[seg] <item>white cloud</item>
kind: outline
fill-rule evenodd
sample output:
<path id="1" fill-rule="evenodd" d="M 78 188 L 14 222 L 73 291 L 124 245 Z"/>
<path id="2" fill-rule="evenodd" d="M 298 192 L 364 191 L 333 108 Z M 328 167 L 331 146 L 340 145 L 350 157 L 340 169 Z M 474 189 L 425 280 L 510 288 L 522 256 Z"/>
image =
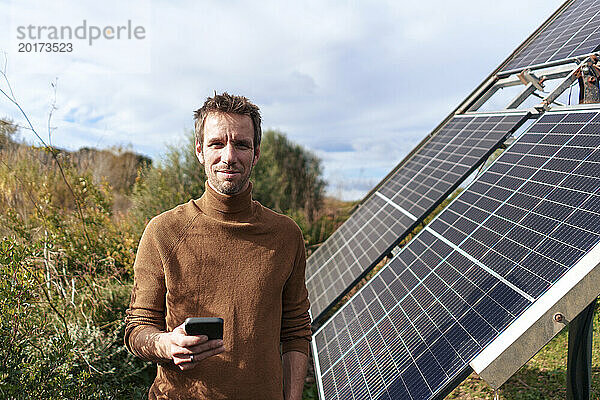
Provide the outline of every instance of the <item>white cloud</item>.
<path id="1" fill-rule="evenodd" d="M 359 198 L 368 191 L 367 185 L 376 184 L 522 41 L 562 3 L 556 0 L 524 2 L 513 0 L 495 4 L 471 1 L 396 2 L 392 1 L 362 2 L 251 2 L 167 1 L 89 3 L 66 0 L 49 3 L 0 0 L 0 8 L 14 12 L 0 12 L 0 48 L 9 52 L 8 74 L 18 99 L 40 131 L 45 134 L 48 109 L 54 95 L 49 83 L 58 76 L 57 105 L 54 122 L 53 144 L 69 148 L 132 143 L 133 149 L 158 158 L 167 144 L 177 142 L 192 125 L 192 113 L 213 90 L 244 94 L 261 106 L 265 128 L 275 128 L 287 133 L 290 139 L 315 151 L 322 159 L 332 193 L 340 190 L 345 198 Z M 15 68 L 10 55 L 15 17 L 18 23 L 79 24 L 83 18 L 94 24 L 115 24 L 129 19 L 146 21 L 148 52 L 135 53 L 107 47 L 110 43 L 93 44 L 99 57 L 66 56 L 61 59 L 62 71 L 49 75 L 44 61 L 28 66 L 38 71 L 35 75 Z M 0 98 L 0 113 L 23 123 L 14 106 Z M 111 71 L 105 71 L 116 59 L 120 64 Z M 102 60 L 102 56 L 110 53 L 114 59 Z"/>

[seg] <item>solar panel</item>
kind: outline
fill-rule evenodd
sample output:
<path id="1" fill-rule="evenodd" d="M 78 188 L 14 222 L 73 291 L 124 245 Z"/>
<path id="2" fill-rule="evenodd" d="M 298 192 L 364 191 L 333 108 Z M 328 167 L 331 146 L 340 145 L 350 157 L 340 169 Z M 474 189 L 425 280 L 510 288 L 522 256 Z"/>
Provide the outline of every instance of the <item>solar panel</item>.
<path id="1" fill-rule="evenodd" d="M 527 112 L 519 112 L 508 114 L 493 114 L 473 116 L 455 116 L 428 142 L 403 165 L 322 245 L 308 258 L 306 279 L 311 302 L 311 311 L 315 321 L 360 278 L 378 262 L 447 196 L 484 160 L 513 132 L 526 120 Z"/>
<path id="2" fill-rule="evenodd" d="M 567 59 L 591 53 L 600 49 L 600 3 L 595 0 L 575 0 L 570 4 L 545 28 L 536 35 L 530 43 L 514 56 L 502 71 L 518 70 L 531 66 Z"/>
<path id="3" fill-rule="evenodd" d="M 550 291 L 574 277 L 568 274 L 591 260 L 596 267 L 600 255 L 600 106 L 546 113 L 402 250 L 314 334 L 313 351 L 321 399 L 431 399 L 446 395 L 470 370 L 469 363 L 511 326 L 521 322 L 527 312 L 548 300 L 548 296 L 563 296 Z"/>

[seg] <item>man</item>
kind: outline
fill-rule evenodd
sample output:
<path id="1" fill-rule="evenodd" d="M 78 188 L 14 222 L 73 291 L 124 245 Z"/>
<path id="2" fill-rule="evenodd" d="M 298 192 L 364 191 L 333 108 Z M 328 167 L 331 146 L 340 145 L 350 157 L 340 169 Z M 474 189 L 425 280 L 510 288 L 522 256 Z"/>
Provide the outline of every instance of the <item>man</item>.
<path id="1" fill-rule="evenodd" d="M 250 173 L 260 156 L 261 121 L 259 109 L 244 97 L 217 93 L 195 112 L 197 157 L 204 166 L 208 179 L 203 196 L 157 216 L 150 221 L 140 241 L 134 267 L 135 275 L 130 307 L 127 312 L 125 342 L 130 351 L 141 358 L 158 363 L 157 375 L 149 393 L 150 399 L 301 399 L 311 337 L 308 296 L 304 281 L 305 267 L 305 251 L 301 232 L 293 221 L 262 206 L 251 198 Z M 208 340 L 206 336 L 187 336 L 182 322 L 188 317 L 220 317 L 224 319 L 224 340 Z"/>

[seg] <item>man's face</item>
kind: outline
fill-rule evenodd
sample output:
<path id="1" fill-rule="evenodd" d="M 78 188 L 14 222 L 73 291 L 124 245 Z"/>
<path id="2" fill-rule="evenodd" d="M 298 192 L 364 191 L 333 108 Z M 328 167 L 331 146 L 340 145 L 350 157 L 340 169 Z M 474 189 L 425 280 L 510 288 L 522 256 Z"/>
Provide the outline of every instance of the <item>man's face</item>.
<path id="1" fill-rule="evenodd" d="M 253 143 L 254 135 L 253 123 L 250 117 L 245 115 L 215 112 L 210 112 L 205 119 L 203 143 L 196 143 L 196 153 L 199 160 L 204 166 L 209 183 L 213 189 L 223 194 L 235 194 L 245 190 L 249 184 L 249 179 L 252 168 L 259 159 L 259 150 L 255 151 Z"/>

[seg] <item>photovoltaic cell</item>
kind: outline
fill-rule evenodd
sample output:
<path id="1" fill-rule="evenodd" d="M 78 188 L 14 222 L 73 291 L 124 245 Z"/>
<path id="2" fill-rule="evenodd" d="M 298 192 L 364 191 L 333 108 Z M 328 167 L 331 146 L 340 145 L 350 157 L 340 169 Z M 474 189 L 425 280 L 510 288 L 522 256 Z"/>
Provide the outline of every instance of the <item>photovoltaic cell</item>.
<path id="1" fill-rule="evenodd" d="M 454 117 L 444 127 L 385 182 L 334 234 L 310 256 L 307 262 L 307 284 L 311 301 L 311 310 L 314 320 L 318 320 L 320 315 L 351 287 L 353 283 L 371 269 L 379 261 L 447 196 L 511 133 L 525 121 L 527 112 L 520 113 Z"/>
<path id="2" fill-rule="evenodd" d="M 469 363 L 586 254 L 600 245 L 600 107 L 546 113 L 401 251 L 330 319 L 314 335 L 313 350 L 323 399 L 431 399 L 452 389 L 453 381 L 469 370 Z"/>
<path id="3" fill-rule="evenodd" d="M 516 70 L 535 65 L 566 59 L 591 53 L 597 51 L 600 46 L 600 3 L 594 0 L 575 0 L 528 44 L 525 48 L 515 55 L 503 69 L 503 71 Z"/>

